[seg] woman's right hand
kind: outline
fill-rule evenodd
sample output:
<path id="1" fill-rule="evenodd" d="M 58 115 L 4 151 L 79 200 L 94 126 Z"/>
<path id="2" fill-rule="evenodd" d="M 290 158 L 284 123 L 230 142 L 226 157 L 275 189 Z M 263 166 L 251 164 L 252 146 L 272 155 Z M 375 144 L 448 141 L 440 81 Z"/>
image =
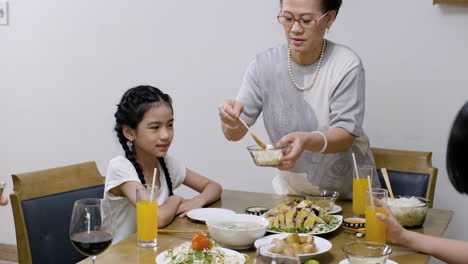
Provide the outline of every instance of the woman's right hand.
<path id="1" fill-rule="evenodd" d="M 377 218 L 385 223 L 387 227 L 387 240 L 393 243 L 400 244 L 404 241 L 407 230 L 402 227 L 394 216 L 391 211 L 386 205 L 385 203 L 378 199 L 373 199 L 376 204 L 376 205 L 382 207 L 386 210 L 388 215 L 386 215 L 378 213 L 376 214 Z"/>
<path id="2" fill-rule="evenodd" d="M 244 106 L 243 104 L 235 100 L 231 99 L 225 99 L 221 105 L 219 107 L 219 114 L 221 121 L 230 127 L 237 127 L 241 124 L 239 120 L 240 114 L 242 113 Z"/>

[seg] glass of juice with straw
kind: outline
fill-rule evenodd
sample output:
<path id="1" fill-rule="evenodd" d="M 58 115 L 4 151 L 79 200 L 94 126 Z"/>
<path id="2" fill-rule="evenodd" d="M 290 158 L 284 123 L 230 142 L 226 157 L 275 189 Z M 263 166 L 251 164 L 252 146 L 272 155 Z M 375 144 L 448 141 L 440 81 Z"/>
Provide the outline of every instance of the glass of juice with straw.
<path id="1" fill-rule="evenodd" d="M 369 165 L 361 165 L 354 168 L 353 173 L 353 200 L 352 207 L 354 215 L 363 217 L 365 213 L 366 207 L 366 192 L 369 188 L 369 182 L 368 178 L 372 180 L 374 168 Z"/>
<path id="2" fill-rule="evenodd" d="M 158 191 L 157 186 L 153 185 L 145 184 L 137 186 L 136 192 L 136 196 L 137 228 L 137 242 L 138 246 L 143 247 L 157 247 L 158 223 L 158 202 L 157 204 Z"/>
<path id="3" fill-rule="evenodd" d="M 366 223 L 366 233 L 365 240 L 369 242 L 375 242 L 386 243 L 386 234 L 387 228 L 385 223 L 377 218 L 375 214 L 379 213 L 387 215 L 387 211 L 381 206 L 375 203 L 374 198 L 378 198 L 380 200 L 385 204 L 387 204 L 388 196 L 388 192 L 386 189 L 376 188 L 371 189 L 366 191 L 366 209 L 365 213 Z"/>

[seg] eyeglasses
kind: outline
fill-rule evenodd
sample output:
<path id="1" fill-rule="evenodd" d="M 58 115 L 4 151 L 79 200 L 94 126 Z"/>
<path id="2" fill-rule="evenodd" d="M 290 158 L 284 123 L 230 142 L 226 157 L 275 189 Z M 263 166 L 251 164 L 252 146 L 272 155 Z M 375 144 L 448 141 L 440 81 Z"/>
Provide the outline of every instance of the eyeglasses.
<path id="1" fill-rule="evenodd" d="M 280 24 L 282 24 L 287 26 L 291 26 L 295 23 L 293 22 L 298 22 L 301 27 L 309 29 L 315 27 L 319 21 L 323 19 L 328 13 L 329 12 L 326 12 L 318 18 L 314 19 L 308 19 L 300 18 L 298 19 L 294 18 L 294 16 L 290 14 L 278 15 L 277 18 Z"/>

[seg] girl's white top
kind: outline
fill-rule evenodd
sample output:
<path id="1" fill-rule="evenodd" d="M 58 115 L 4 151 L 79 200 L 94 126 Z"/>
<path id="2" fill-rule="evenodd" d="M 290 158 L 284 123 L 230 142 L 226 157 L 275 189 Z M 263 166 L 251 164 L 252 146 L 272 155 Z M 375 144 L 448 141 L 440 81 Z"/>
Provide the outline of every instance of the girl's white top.
<path id="1" fill-rule="evenodd" d="M 123 156 L 119 155 L 111 160 L 109 163 L 106 175 L 104 195 L 104 199 L 109 203 L 113 220 L 114 232 L 114 236 L 113 243 L 116 243 L 130 235 L 136 233 L 136 211 L 135 206 L 131 204 L 127 198 L 122 196 L 115 196 L 109 192 L 109 190 L 126 182 L 134 182 L 141 183 L 135 168 L 129 160 Z M 186 173 L 186 168 L 184 164 L 176 160 L 167 154 L 164 158 L 172 183 L 174 190 L 182 184 L 185 179 Z M 160 180 L 161 186 L 157 194 L 156 192 L 158 205 L 162 204 L 169 198 L 169 190 L 166 181 L 164 172 L 161 168 L 160 175 Z"/>

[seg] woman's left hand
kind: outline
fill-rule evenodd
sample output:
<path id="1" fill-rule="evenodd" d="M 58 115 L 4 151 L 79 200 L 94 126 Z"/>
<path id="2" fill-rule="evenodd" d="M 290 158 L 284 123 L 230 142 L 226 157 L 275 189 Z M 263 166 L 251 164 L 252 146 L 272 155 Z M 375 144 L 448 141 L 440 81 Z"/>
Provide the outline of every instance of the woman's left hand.
<path id="1" fill-rule="evenodd" d="M 195 197 L 191 199 L 187 199 L 183 200 L 178 209 L 176 215 L 178 215 L 180 217 L 185 217 L 187 214 L 187 212 L 193 209 L 202 208 L 205 204 L 205 202 L 197 197 Z"/>
<path id="2" fill-rule="evenodd" d="M 277 142 L 276 147 L 283 147 L 289 144 L 289 146 L 283 154 L 282 158 L 280 160 L 280 164 L 276 167 L 282 170 L 287 170 L 291 169 L 299 158 L 302 153 L 304 149 L 304 145 L 307 139 L 307 132 L 293 132 L 283 137 Z"/>

